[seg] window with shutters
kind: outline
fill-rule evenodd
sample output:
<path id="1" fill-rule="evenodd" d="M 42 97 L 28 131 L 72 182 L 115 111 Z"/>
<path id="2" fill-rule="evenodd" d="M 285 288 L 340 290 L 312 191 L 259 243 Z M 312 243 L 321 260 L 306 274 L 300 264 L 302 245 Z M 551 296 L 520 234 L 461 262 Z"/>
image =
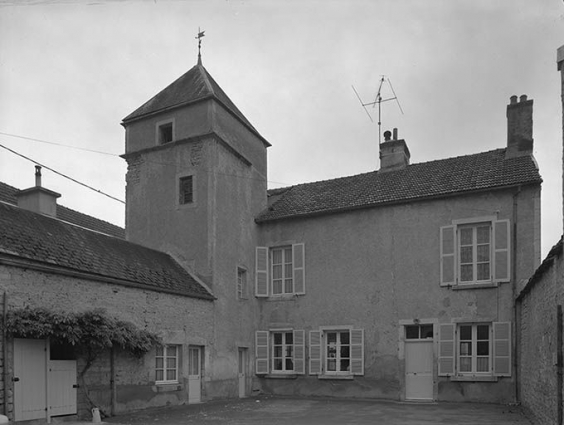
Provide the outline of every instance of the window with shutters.
<path id="1" fill-rule="evenodd" d="M 157 384 L 175 383 L 179 382 L 178 378 L 179 364 L 180 346 L 176 345 L 164 345 L 156 347 L 155 366 L 155 380 Z"/>
<path id="2" fill-rule="evenodd" d="M 304 243 L 272 247 L 256 247 L 255 294 L 258 297 L 262 297 L 292 295 L 301 295 L 305 294 L 305 252 Z"/>
<path id="3" fill-rule="evenodd" d="M 255 342 L 256 374 L 293 374 L 305 374 L 305 332 L 302 330 L 272 330 L 270 331 L 257 331 L 255 337 Z"/>
<path id="4" fill-rule="evenodd" d="M 441 285 L 445 286 L 464 285 L 468 286 L 504 282 L 508 282 L 510 278 L 510 237 L 509 220 L 499 220 L 492 219 L 473 221 L 469 220 L 462 220 L 440 229 L 441 242 L 440 273 Z"/>
<path id="5" fill-rule="evenodd" d="M 349 329 L 329 329 L 310 331 L 309 358 L 309 373 L 313 375 L 328 376 L 341 376 L 364 375 L 364 333 L 362 329 Z"/>
<path id="6" fill-rule="evenodd" d="M 466 377 L 473 377 L 478 380 L 482 377 L 496 377 L 511 376 L 511 322 L 493 322 L 488 323 L 458 323 L 439 324 L 439 376 Z"/>

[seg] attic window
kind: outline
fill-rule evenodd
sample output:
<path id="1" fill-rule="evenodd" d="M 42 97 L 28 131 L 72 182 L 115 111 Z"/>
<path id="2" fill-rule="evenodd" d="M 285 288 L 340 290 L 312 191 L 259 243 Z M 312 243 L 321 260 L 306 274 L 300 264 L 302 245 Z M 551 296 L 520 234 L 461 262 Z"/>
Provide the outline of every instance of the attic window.
<path id="1" fill-rule="evenodd" d="M 180 178 L 179 183 L 179 203 L 182 205 L 186 204 L 190 204 L 194 202 L 193 181 L 193 176 L 188 176 Z"/>
<path id="2" fill-rule="evenodd" d="M 169 122 L 158 125 L 158 139 L 160 144 L 164 144 L 172 141 L 173 139 L 173 122 Z"/>

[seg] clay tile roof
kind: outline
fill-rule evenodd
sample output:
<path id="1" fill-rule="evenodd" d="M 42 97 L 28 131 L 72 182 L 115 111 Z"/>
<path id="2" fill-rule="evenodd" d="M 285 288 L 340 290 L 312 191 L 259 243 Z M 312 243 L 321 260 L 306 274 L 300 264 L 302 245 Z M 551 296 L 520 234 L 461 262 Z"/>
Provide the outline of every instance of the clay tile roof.
<path id="1" fill-rule="evenodd" d="M 540 184 L 542 180 L 535 162 L 531 156 L 525 156 L 505 159 L 505 148 L 487 152 L 410 165 L 400 170 L 384 172 L 377 171 L 341 178 L 298 185 L 269 191 L 269 207 L 256 218 L 257 223 L 370 207 L 390 203 L 407 202 L 427 198 L 445 196 L 473 191 L 525 184 Z"/>
<path id="2" fill-rule="evenodd" d="M 111 279 L 153 290 L 178 294 L 186 296 L 212 300 L 213 296 L 188 272 L 167 254 L 109 236 L 78 227 L 53 218 L 22 209 L 5 203 L 0 203 L 0 253 L 6 258 L 27 260 L 36 265 L 52 267 L 62 271 L 85 273 L 95 279 Z"/>
<path id="3" fill-rule="evenodd" d="M 57 218 L 64 221 L 95 231 L 123 239 L 125 239 L 125 230 L 118 226 L 71 209 L 61 205 L 57 205 Z M 6 202 L 17 206 L 16 193 L 20 190 L 0 181 L 0 201 Z"/>
<path id="4" fill-rule="evenodd" d="M 221 88 L 203 66 L 198 64 L 192 68 L 152 98 L 123 119 L 124 124 L 125 123 L 156 113 L 178 107 L 184 106 L 188 104 L 212 98 L 216 100 L 259 137 L 267 143 Z"/>

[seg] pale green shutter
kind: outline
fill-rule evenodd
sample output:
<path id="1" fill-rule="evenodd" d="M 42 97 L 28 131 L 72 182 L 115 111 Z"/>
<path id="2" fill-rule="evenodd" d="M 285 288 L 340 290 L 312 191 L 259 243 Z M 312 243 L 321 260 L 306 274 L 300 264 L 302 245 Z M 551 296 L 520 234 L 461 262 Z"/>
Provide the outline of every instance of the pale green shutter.
<path id="1" fill-rule="evenodd" d="M 364 329 L 352 329 L 351 332 L 350 345 L 351 343 L 351 373 L 354 375 L 364 375 Z"/>
<path id="2" fill-rule="evenodd" d="M 293 330 L 294 352 L 294 372 L 297 374 L 305 374 L 305 332 L 302 330 Z"/>
<path id="3" fill-rule="evenodd" d="M 293 268 L 294 290 L 294 294 L 305 294 L 305 247 L 303 243 L 292 245 L 293 257 Z"/>
<path id="4" fill-rule="evenodd" d="M 495 376 L 511 376 L 511 370 L 512 366 L 511 361 L 511 322 L 493 322 L 493 371 Z"/>
<path id="5" fill-rule="evenodd" d="M 450 286 L 456 284 L 456 226 L 450 225 L 452 226 L 445 226 L 440 228 L 440 286 Z"/>
<path id="6" fill-rule="evenodd" d="M 269 371 L 269 331 L 256 331 L 255 336 L 255 362 L 256 366 L 255 371 L 256 374 L 267 374 Z"/>
<path id="7" fill-rule="evenodd" d="M 438 367 L 438 376 L 450 376 L 455 374 L 455 347 L 456 343 L 455 332 L 455 324 L 439 324 L 439 344 Z"/>
<path id="8" fill-rule="evenodd" d="M 321 331 L 309 331 L 309 375 L 320 375 L 322 367 L 321 354 L 321 338 L 322 334 Z"/>
<path id="9" fill-rule="evenodd" d="M 495 282 L 506 282 L 510 280 L 510 224 L 509 220 L 493 221 L 493 276 Z"/>
<path id="10" fill-rule="evenodd" d="M 256 247 L 255 275 L 255 297 L 268 297 L 268 265 L 269 261 L 268 255 L 269 251 L 267 247 Z"/>

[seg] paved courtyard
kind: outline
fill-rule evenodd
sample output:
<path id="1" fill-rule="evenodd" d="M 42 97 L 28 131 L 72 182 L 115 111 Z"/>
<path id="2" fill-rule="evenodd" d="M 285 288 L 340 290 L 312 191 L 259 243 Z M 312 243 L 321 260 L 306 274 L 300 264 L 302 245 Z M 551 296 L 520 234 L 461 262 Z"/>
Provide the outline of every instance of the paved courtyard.
<path id="1" fill-rule="evenodd" d="M 395 425 L 455 424 L 466 425 L 527 425 L 531 424 L 518 407 L 483 404 L 457 403 L 421 404 L 358 400 L 338 400 L 261 397 L 240 400 L 214 401 L 197 405 L 152 409 L 106 419 L 107 423 L 127 425 L 144 425 L 219 424 L 242 425 L 264 424 L 273 425 L 283 424 L 294 425 L 368 424 Z"/>

